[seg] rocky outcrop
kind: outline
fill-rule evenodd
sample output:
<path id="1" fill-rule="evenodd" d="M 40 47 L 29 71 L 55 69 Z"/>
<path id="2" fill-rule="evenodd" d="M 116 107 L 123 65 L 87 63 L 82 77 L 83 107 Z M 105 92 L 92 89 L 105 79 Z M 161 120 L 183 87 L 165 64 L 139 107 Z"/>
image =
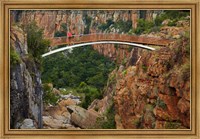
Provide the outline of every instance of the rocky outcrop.
<path id="1" fill-rule="evenodd" d="M 115 121 L 117 129 L 137 129 L 141 128 L 154 129 L 173 129 L 180 128 L 178 129 L 190 128 L 190 81 L 189 76 L 190 72 L 188 51 L 189 41 L 187 34 L 188 27 L 178 26 L 180 27 L 164 27 L 156 34 L 150 34 L 150 35 L 159 37 L 159 35 L 166 38 L 170 35 L 170 38 L 174 38 L 175 41 L 168 46 L 163 48 L 159 47 L 156 51 L 152 52 L 144 50 L 132 49 L 132 50 L 124 65 L 119 66 L 119 68 L 114 70 L 109 76 L 108 83 L 104 90 L 105 94 L 103 99 L 93 101 L 88 109 L 96 110 L 98 113 L 103 114 L 113 103 L 115 107 Z M 164 34 L 162 30 L 171 30 L 170 34 L 168 33 Z M 172 36 L 178 35 L 180 36 L 177 38 Z M 181 22 L 183 26 L 187 24 Z M 114 96 L 114 102 L 112 101 Z"/>
<path id="2" fill-rule="evenodd" d="M 101 118 L 103 119 L 102 115 L 92 109 L 89 109 L 87 110 L 77 105 L 80 103 L 80 100 L 77 100 L 77 98 L 81 99 L 80 98 L 70 94 L 66 95 L 64 95 L 60 94 L 61 97 L 57 105 L 55 106 L 47 106 L 45 105 L 43 113 L 43 120 L 44 128 L 47 129 L 80 129 L 80 128 L 84 129 L 99 128 L 99 126 L 97 121 L 100 117 Z"/>
<path id="3" fill-rule="evenodd" d="M 23 32 L 20 28 L 16 26 L 12 26 L 11 29 L 11 42 L 10 44 L 13 51 L 14 55 L 11 54 L 11 58 L 13 58 L 12 62 L 16 60 L 18 57 L 18 63 L 13 64 L 11 65 L 10 74 L 10 126 L 11 128 L 15 128 L 17 122 L 27 118 L 30 118 L 36 122 L 36 128 L 41 128 L 42 126 L 41 120 L 42 102 L 42 94 L 41 79 L 41 75 L 39 69 L 39 68 L 35 62 L 29 57 L 28 56 L 28 52 L 26 38 L 23 33 Z"/>
<path id="4" fill-rule="evenodd" d="M 186 56 L 189 43 L 189 39 L 185 38 L 184 34 L 179 41 L 176 41 L 169 46 L 170 47 L 161 48 L 153 52 L 142 50 L 139 53 L 141 57 L 135 66 L 121 67 L 115 72 L 116 76 L 116 92 L 114 98 L 114 102 L 116 110 L 116 114 L 115 119 L 117 128 L 129 128 L 166 129 L 175 129 L 190 128 L 190 71 L 189 56 Z M 178 32 L 183 29 L 180 27 L 179 29 L 170 27 L 171 30 L 175 30 Z"/>
<path id="5" fill-rule="evenodd" d="M 70 95 L 60 95 L 64 97 L 61 97 L 59 103 L 55 106 L 44 106 L 43 116 L 43 120 L 44 128 L 47 129 L 71 129 L 78 128 L 74 126 L 71 121 L 71 115 L 67 109 L 68 106 L 74 105 L 78 104 L 76 99 L 71 99 L 70 96 L 73 96 L 73 98 L 76 96 Z"/>
<path id="6" fill-rule="evenodd" d="M 78 125 L 77 126 L 85 129 L 98 128 L 97 125 L 97 121 L 99 117 L 100 119 L 101 115 L 99 113 L 91 109 L 89 110 L 85 110 L 84 108 L 74 105 L 72 105 L 67 107 L 68 110 L 71 114 L 71 120 L 74 125 Z"/>

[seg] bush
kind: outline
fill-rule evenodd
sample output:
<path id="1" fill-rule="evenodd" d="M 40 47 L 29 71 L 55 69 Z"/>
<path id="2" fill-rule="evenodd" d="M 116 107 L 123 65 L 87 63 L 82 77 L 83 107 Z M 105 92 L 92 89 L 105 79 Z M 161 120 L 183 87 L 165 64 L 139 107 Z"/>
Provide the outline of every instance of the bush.
<path id="1" fill-rule="evenodd" d="M 54 37 L 62 37 L 67 36 L 66 31 L 67 33 L 67 27 L 66 23 L 62 23 L 61 26 L 61 31 L 56 31 L 54 35 Z"/>
<path id="2" fill-rule="evenodd" d="M 120 19 L 120 20 L 114 23 L 114 28 L 119 29 L 119 33 L 125 32 L 123 33 L 128 33 L 131 28 L 132 30 L 132 21 L 130 20 L 124 21 Z"/>
<path id="3" fill-rule="evenodd" d="M 172 22 L 171 20 L 168 24 L 168 26 L 176 26 L 176 22 L 178 21 L 174 20 Z"/>
<path id="4" fill-rule="evenodd" d="M 78 88 L 76 89 L 78 93 L 84 93 L 85 95 L 84 101 L 83 99 L 81 105 L 81 106 L 86 109 L 88 108 L 88 107 L 91 103 L 93 101 L 96 99 L 100 99 L 102 98 L 102 94 L 101 93 L 97 88 L 90 86 L 89 87 L 86 83 L 82 82 L 81 82 Z"/>
<path id="5" fill-rule="evenodd" d="M 115 112 L 114 105 L 113 105 L 107 110 L 106 115 L 107 119 L 104 123 L 103 121 L 101 128 L 104 129 L 116 129 L 115 116 Z"/>
<path id="6" fill-rule="evenodd" d="M 153 30 L 151 30 L 154 26 L 153 22 L 144 20 L 145 19 L 138 19 L 137 23 L 138 21 L 138 25 L 136 29 L 134 30 L 135 34 L 139 34 L 138 35 L 142 33 L 148 33 L 152 31 Z"/>
<path id="7" fill-rule="evenodd" d="M 129 46 L 127 50 L 129 51 L 127 52 L 131 52 L 133 48 L 133 46 Z"/>
<path id="8" fill-rule="evenodd" d="M 66 23 L 62 23 L 61 26 L 63 31 L 67 31 L 67 24 Z"/>
<path id="9" fill-rule="evenodd" d="M 43 84 L 43 92 L 44 90 L 43 99 L 44 103 L 47 104 L 56 105 L 60 97 L 54 94 L 52 91 L 53 87 L 52 89 L 48 84 Z"/>
<path id="10" fill-rule="evenodd" d="M 10 52 L 10 63 L 11 67 L 13 67 L 20 63 L 21 63 L 21 59 L 18 53 L 11 47 Z"/>
<path id="11" fill-rule="evenodd" d="M 144 72 L 147 72 L 148 67 L 146 65 L 142 65 L 142 68 Z"/>
<path id="12" fill-rule="evenodd" d="M 86 15 L 84 20 L 85 20 L 86 27 L 84 31 L 84 34 L 88 34 L 90 29 L 92 18 L 93 17 L 88 17 L 90 16 Z"/>

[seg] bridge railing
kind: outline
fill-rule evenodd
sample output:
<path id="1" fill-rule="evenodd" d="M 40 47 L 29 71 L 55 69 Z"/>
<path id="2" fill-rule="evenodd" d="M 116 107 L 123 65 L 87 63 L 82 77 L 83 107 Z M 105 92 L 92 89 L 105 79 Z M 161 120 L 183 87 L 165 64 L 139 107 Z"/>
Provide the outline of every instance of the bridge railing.
<path id="1" fill-rule="evenodd" d="M 70 38 L 66 37 L 68 36 L 60 37 L 55 37 L 52 42 L 51 45 L 52 46 L 60 45 L 65 44 L 72 44 L 85 43 L 89 42 L 104 41 L 116 41 L 131 42 L 143 44 L 147 44 L 156 45 L 164 46 L 170 43 L 171 41 L 169 40 L 157 38 L 151 37 L 145 37 L 133 35 L 123 34 L 115 34 L 111 33 L 107 34 L 99 33 L 94 34 L 95 33 L 91 34 L 86 34 L 74 35 Z"/>

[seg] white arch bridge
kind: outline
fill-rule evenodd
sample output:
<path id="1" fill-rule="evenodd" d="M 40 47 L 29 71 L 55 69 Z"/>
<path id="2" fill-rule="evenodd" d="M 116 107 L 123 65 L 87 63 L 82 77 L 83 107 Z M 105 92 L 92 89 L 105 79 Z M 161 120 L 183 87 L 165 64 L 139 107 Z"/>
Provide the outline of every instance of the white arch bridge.
<path id="1" fill-rule="evenodd" d="M 74 48 L 88 45 L 103 44 L 120 44 L 127 45 L 140 48 L 150 50 L 152 51 L 156 49 L 151 47 L 150 47 L 146 45 L 129 42 L 117 41 L 99 41 L 97 42 L 88 42 L 86 43 L 76 44 L 64 47 L 53 50 L 42 55 L 42 57 L 45 57 L 59 52 L 64 51 L 68 49 L 70 49 Z"/>

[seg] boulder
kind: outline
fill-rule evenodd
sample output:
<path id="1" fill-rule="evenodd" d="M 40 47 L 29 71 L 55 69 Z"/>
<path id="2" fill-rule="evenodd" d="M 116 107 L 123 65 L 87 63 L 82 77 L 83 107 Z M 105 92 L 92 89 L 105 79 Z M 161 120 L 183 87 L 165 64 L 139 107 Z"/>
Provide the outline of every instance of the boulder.
<path id="1" fill-rule="evenodd" d="M 48 128 L 59 129 L 63 129 L 76 128 L 70 124 L 64 122 L 64 120 L 56 119 L 52 118 L 54 117 L 48 116 L 43 116 L 43 120 L 44 128 Z"/>
<path id="2" fill-rule="evenodd" d="M 20 129 L 36 129 L 35 124 L 34 126 L 34 121 L 31 119 L 25 119 L 22 123 L 20 127 Z"/>
<path id="3" fill-rule="evenodd" d="M 96 111 L 89 109 L 91 110 L 87 110 L 81 107 L 74 105 L 70 105 L 72 106 L 67 106 L 68 111 L 71 113 L 71 122 L 80 127 L 85 129 L 94 128 L 96 127 L 97 123 L 97 118 L 101 117 L 99 116 L 101 115 L 96 112 Z"/>

